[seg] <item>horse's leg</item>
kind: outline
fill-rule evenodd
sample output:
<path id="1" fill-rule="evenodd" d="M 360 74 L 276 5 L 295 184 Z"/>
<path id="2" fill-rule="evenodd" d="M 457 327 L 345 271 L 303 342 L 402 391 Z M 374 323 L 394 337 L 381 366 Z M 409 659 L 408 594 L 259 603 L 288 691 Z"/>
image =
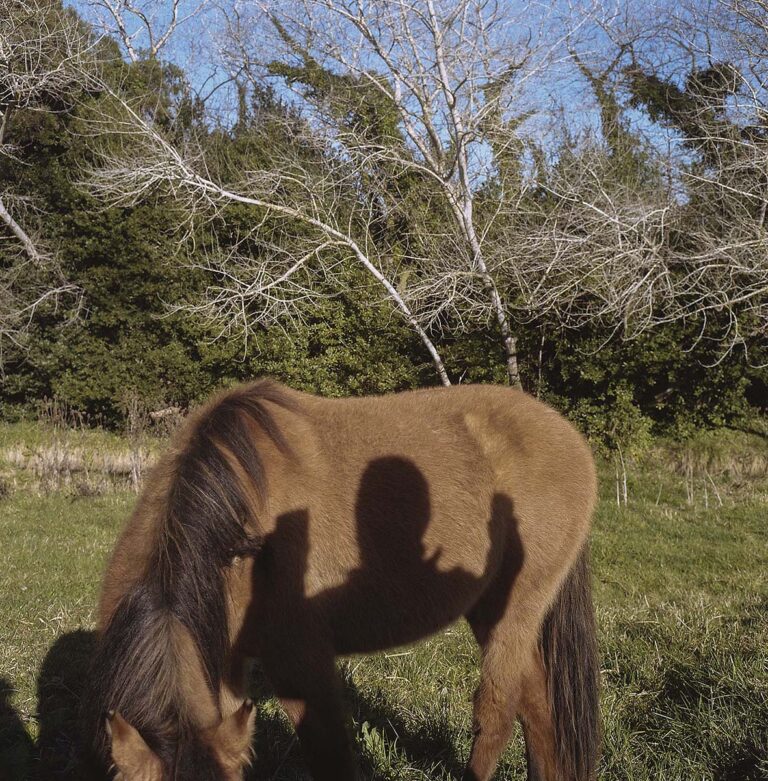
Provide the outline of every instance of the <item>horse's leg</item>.
<path id="1" fill-rule="evenodd" d="M 522 658 L 519 629 L 513 626 L 511 620 L 501 620 L 492 628 L 476 615 L 469 615 L 468 620 L 481 649 L 482 656 L 480 681 L 474 697 L 473 726 L 474 737 L 469 760 L 462 781 L 488 781 L 492 776 L 500 756 L 508 744 L 514 730 L 515 720 L 520 703 Z"/>
<path id="2" fill-rule="evenodd" d="M 551 745 L 554 741 L 549 714 L 545 675 L 538 648 L 540 627 L 556 583 L 539 575 L 536 570 L 526 573 L 521 567 L 522 559 L 519 540 L 511 544 L 494 579 L 466 617 L 481 649 L 481 678 L 475 697 L 473 719 L 474 739 L 463 781 L 489 781 L 512 735 L 517 715 L 523 719 L 528 749 L 531 781 L 555 781 L 555 776 L 550 770 Z"/>
<path id="3" fill-rule="evenodd" d="M 555 734 L 547 688 L 545 667 L 537 643 L 532 652 L 522 677 L 519 711 L 525 737 L 528 774 L 528 781 L 555 781 L 557 776 L 557 764 Z"/>
<path id="4" fill-rule="evenodd" d="M 291 661 L 283 659 L 277 665 L 265 659 L 265 671 L 270 679 L 281 704 L 294 725 L 301 744 L 302 750 L 314 781 L 354 781 L 356 776 L 350 737 L 346 724 L 346 717 L 341 690 L 332 654 Z"/>

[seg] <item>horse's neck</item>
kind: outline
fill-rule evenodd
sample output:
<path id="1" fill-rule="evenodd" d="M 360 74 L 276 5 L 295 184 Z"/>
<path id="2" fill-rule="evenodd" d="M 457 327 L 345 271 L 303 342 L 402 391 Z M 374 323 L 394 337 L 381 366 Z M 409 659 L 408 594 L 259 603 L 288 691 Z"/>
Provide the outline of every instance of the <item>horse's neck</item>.
<path id="1" fill-rule="evenodd" d="M 152 567 L 165 518 L 166 499 L 174 477 L 174 460 L 171 454 L 165 454 L 151 472 L 129 520 L 123 529 L 112 553 L 103 581 L 98 610 L 98 624 L 100 629 L 106 628 L 119 604 L 131 591 L 140 586 L 143 579 Z"/>

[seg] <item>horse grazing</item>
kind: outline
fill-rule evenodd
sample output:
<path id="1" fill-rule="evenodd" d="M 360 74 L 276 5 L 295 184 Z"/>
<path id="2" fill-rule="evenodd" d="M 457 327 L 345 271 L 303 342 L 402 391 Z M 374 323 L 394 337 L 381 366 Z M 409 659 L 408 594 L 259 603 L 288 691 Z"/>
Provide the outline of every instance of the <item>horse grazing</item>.
<path id="1" fill-rule="evenodd" d="M 519 717 L 525 734 L 529 780 L 586 781 L 594 777 L 599 740 L 597 654 L 586 541 L 596 495 L 594 463 L 582 437 L 556 412 L 520 391 L 492 386 L 464 386 L 358 399 L 322 399 L 263 380 L 224 392 L 189 417 L 154 470 L 108 564 L 99 606 L 100 638 L 85 708 L 95 752 L 125 781 L 223 781 L 241 778 L 249 761 L 255 710 L 246 693 L 248 660 L 257 659 L 296 730 L 314 781 L 353 781 L 355 769 L 335 667 L 336 656 L 372 652 L 416 641 L 465 616 L 481 650 L 481 677 L 474 701 L 474 738 L 464 781 L 488 781 Z"/>

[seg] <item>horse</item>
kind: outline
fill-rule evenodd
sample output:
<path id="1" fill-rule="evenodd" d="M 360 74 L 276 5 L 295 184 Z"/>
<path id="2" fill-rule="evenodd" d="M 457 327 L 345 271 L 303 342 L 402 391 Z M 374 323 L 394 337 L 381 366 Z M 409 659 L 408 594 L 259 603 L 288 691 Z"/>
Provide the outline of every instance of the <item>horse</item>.
<path id="1" fill-rule="evenodd" d="M 473 701 L 473 741 L 463 781 L 489 781 L 519 719 L 524 732 L 529 781 L 588 781 L 594 778 L 599 751 L 598 663 L 587 537 L 596 497 L 596 472 L 587 442 L 559 413 L 521 391 L 497 386 L 456 386 L 361 398 L 327 399 L 295 391 L 268 379 L 226 390 L 189 415 L 154 468 L 108 562 L 98 605 L 98 640 L 85 706 L 88 741 L 97 757 L 123 781 L 234 781 L 247 772 L 257 709 L 248 697 L 248 666 L 257 660 L 297 733 L 306 764 L 314 781 L 354 781 L 357 769 L 334 661 L 341 655 L 370 653 L 415 642 L 464 617 L 480 647 L 480 680 Z"/>

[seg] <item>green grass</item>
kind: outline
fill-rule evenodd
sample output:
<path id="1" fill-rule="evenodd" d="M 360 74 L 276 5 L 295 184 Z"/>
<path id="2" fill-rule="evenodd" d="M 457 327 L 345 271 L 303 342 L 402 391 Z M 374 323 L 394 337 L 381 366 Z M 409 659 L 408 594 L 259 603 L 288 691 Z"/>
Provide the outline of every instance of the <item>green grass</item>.
<path id="1" fill-rule="evenodd" d="M 595 594 L 602 650 L 604 749 L 600 778 L 612 781 L 752 781 L 768 777 L 768 478 L 720 473 L 715 478 L 722 506 L 711 489 L 704 507 L 704 476 L 686 489 L 686 475 L 675 473 L 676 453 L 660 447 L 640 466 L 629 469 L 629 506 L 616 507 L 613 467 L 607 464 L 602 475 L 603 492 L 592 541 Z M 68 769 L 73 753 L 73 715 L 93 643 L 92 620 L 102 568 L 118 529 L 135 499 L 127 492 L 87 498 L 65 495 L 37 496 L 29 486 L 0 500 L 0 779 L 79 777 Z M 472 690 L 477 680 L 477 654 L 467 628 L 461 623 L 416 646 L 371 657 L 346 660 L 341 665 L 365 777 L 389 780 L 455 779 L 468 752 Z M 254 778 L 303 779 L 300 753 L 281 713 L 257 679 L 260 710 Z M 526 777 L 519 734 L 503 758 L 498 778 L 519 779 Z M 765 439 L 748 446 L 765 449 Z M 718 445 L 718 459 L 729 462 Z"/>

